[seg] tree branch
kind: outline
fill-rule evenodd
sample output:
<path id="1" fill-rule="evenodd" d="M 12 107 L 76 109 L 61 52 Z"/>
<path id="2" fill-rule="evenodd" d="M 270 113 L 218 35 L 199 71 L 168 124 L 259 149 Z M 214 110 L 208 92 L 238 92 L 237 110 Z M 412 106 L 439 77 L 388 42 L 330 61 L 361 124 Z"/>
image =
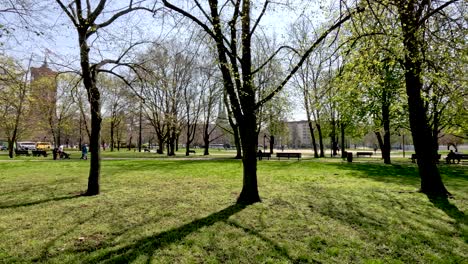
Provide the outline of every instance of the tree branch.
<path id="1" fill-rule="evenodd" d="M 255 105 L 255 109 L 257 109 L 270 100 L 279 92 L 283 89 L 286 84 L 299 69 L 309 56 L 316 47 L 334 30 L 339 27 L 345 22 L 351 18 L 354 14 L 359 13 L 364 11 L 364 8 L 358 8 L 342 18 L 322 34 L 309 48 L 304 54 L 296 65 L 278 87 L 271 93 L 267 96 L 261 100 Z"/>
<path id="2" fill-rule="evenodd" d="M 267 7 L 270 2 L 269 0 L 266 0 L 264 4 L 263 8 L 260 14 L 251 30 L 250 35 L 252 36 L 256 29 L 260 21 L 264 15 L 266 11 Z"/>

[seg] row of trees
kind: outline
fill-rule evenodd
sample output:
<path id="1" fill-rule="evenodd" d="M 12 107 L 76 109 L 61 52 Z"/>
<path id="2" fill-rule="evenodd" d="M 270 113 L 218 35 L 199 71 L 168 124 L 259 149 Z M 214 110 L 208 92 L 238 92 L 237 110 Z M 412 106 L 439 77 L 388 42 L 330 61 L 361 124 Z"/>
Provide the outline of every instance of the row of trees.
<path id="1" fill-rule="evenodd" d="M 385 163 L 390 163 L 390 132 L 409 127 L 413 137 L 421 180 L 421 191 L 432 194 L 447 195 L 436 164 L 437 143 L 441 130 L 466 131 L 466 102 L 462 100 L 466 94 L 466 84 L 463 80 L 463 52 L 466 48 L 464 11 L 467 4 L 455 0 L 445 1 L 339 1 L 333 4 L 328 15 L 332 18 L 318 26 L 306 12 L 291 25 L 286 43 L 277 43 L 261 22 L 276 7 L 276 3 L 268 0 L 258 2 L 237 0 L 220 3 L 216 0 L 180 2 L 166 0 L 129 2 L 119 7 L 102 0 L 94 3 L 75 0 L 68 4 L 55 0 L 76 31 L 80 57 L 80 77 L 90 109 L 87 113 L 90 119 L 89 137 L 91 152 L 91 163 L 87 195 L 99 194 L 100 150 L 104 85 L 100 83 L 100 76 L 107 74 L 113 75 L 126 85 L 121 91 L 127 97 L 116 96 L 114 103 L 110 104 L 111 130 L 120 123 L 118 117 L 124 104 L 118 99 L 134 97 L 130 107 L 138 110 L 140 120 L 144 116 L 149 120 L 156 134 L 160 153 L 165 145 L 169 155 L 173 155 L 183 125 L 186 132 L 187 154 L 197 125 L 202 124 L 208 141 L 210 125 L 221 99 L 225 106 L 230 131 L 234 136 L 243 165 L 243 187 L 237 202 L 252 203 L 260 201 L 257 185 L 257 138 L 261 128 L 269 130 L 272 135 L 281 129 L 283 106 L 288 104 L 287 96 L 280 94 L 288 87 L 297 88 L 307 115 L 315 158 L 324 156 L 324 126 L 330 126 L 329 135 L 333 151 L 344 147 L 345 135 L 357 131 L 360 126 L 373 126 Z M 122 52 L 109 59 L 96 59 L 95 52 L 99 47 L 100 34 L 119 31 L 112 26 L 134 12 L 147 13 L 155 18 L 154 24 L 172 19 L 178 23 L 169 30 L 177 30 L 179 37 L 171 41 L 161 41 L 145 49 L 138 48 L 145 42 L 126 39 Z M 308 3 L 297 2 L 297 6 L 285 6 L 289 10 L 307 7 Z M 184 31 L 185 24 L 200 29 L 191 34 Z"/>

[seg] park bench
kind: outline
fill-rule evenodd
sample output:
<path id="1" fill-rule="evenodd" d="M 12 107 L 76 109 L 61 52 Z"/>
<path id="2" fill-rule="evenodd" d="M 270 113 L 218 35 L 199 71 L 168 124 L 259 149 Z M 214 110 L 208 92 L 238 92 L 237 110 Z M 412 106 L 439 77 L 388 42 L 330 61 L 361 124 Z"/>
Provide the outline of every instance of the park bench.
<path id="1" fill-rule="evenodd" d="M 369 156 L 370 158 L 373 154 L 373 152 L 356 152 L 356 157 L 365 156 Z"/>
<path id="2" fill-rule="evenodd" d="M 22 155 L 29 156 L 30 156 L 29 151 L 27 150 L 15 150 L 15 155 L 18 156 Z"/>
<path id="3" fill-rule="evenodd" d="M 302 156 L 302 154 L 300 153 L 284 152 L 278 152 L 280 153 L 276 153 L 276 156 L 279 160 L 282 157 L 287 157 L 288 159 L 293 158 L 298 158 L 298 161 Z"/>
<path id="4" fill-rule="evenodd" d="M 259 152 L 258 151 L 257 156 L 259 159 L 259 160 L 263 160 L 261 159 L 265 157 L 269 160 L 271 157 L 271 153 L 267 152 Z"/>
<path id="5" fill-rule="evenodd" d="M 415 154 L 411 154 L 411 157 L 412 163 L 415 163 L 417 159 L 417 155 Z M 441 157 L 441 154 L 438 154 L 437 157 L 437 164 L 440 159 Z"/>
<path id="6" fill-rule="evenodd" d="M 36 157 L 42 156 L 47 157 L 47 152 L 44 150 L 32 150 L 32 155 L 34 156 L 38 156 Z"/>
<path id="7" fill-rule="evenodd" d="M 191 153 L 196 154 L 196 151 L 194 150 L 190 150 L 187 152 Z"/>
<path id="8" fill-rule="evenodd" d="M 449 164 L 450 164 L 452 160 L 454 164 L 455 162 L 456 159 L 458 164 L 462 160 L 467 160 L 468 158 L 468 154 L 464 154 L 459 152 L 454 152 L 454 156 L 452 158 L 446 157 L 446 163 Z"/>

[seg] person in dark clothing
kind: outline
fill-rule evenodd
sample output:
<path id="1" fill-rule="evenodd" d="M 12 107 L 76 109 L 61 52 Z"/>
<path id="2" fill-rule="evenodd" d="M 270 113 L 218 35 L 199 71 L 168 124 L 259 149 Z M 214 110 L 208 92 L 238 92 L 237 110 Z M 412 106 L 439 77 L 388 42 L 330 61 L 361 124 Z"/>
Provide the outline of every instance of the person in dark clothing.
<path id="1" fill-rule="evenodd" d="M 83 144 L 82 147 L 81 152 L 82 150 L 82 154 L 81 159 L 85 159 L 86 161 L 87 157 L 87 152 L 88 152 L 87 148 L 85 144 Z"/>

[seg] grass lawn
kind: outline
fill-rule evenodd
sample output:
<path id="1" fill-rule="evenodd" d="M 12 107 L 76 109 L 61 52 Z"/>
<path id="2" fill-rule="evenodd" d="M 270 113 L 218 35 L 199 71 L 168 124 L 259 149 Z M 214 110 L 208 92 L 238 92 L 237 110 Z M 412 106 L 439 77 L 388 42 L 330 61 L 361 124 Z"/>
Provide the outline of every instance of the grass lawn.
<path id="1" fill-rule="evenodd" d="M 407 159 L 396 160 L 394 166 L 364 159 L 350 164 L 337 159 L 290 161 L 263 161 L 259 163 L 259 191 L 264 202 L 245 207 L 233 204 L 242 186 L 242 162 L 235 160 L 190 160 L 172 159 L 150 160 L 104 160 L 102 166 L 101 195 L 94 197 L 82 197 L 78 194 L 86 188 L 89 162 L 74 159 L 58 161 L 21 158 L 16 162 L 0 161 L 0 263 L 28 263 L 32 262 L 61 263 L 468 263 L 468 167 L 464 165 L 439 165 L 447 187 L 455 199 L 433 199 L 415 191 L 419 186 L 416 166 Z"/>

